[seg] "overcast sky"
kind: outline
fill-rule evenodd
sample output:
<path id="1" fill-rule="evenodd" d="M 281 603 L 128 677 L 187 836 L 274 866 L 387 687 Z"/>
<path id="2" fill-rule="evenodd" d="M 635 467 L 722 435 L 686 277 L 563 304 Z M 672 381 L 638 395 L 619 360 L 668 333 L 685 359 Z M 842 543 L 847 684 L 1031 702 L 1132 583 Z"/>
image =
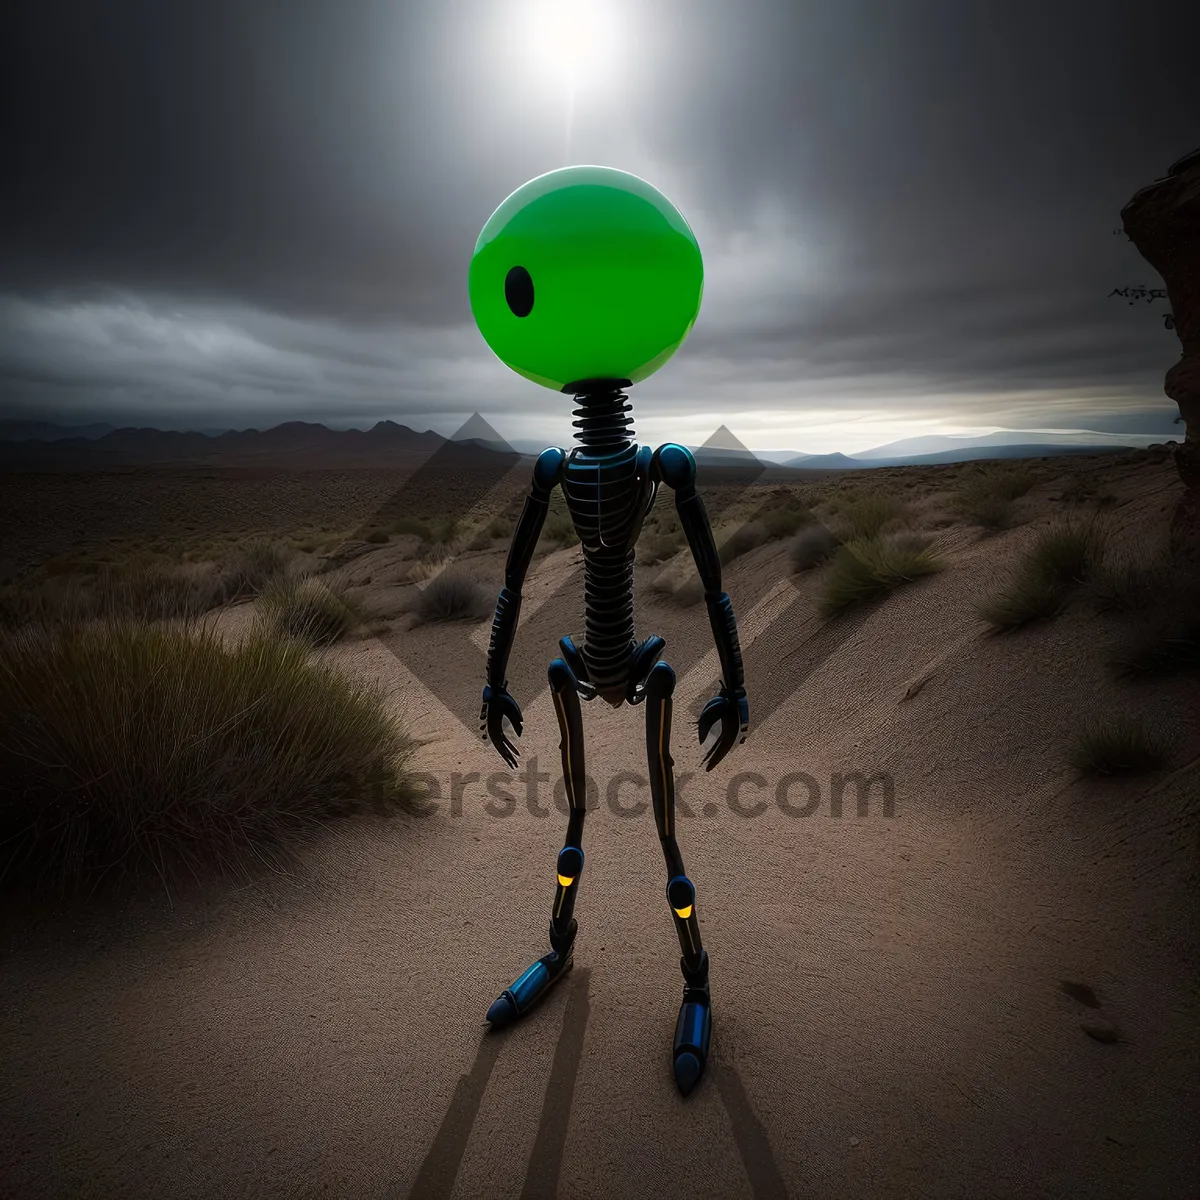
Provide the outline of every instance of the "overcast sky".
<path id="1" fill-rule="evenodd" d="M 478 410 L 506 437 L 569 439 L 569 401 L 508 371 L 482 342 L 467 303 L 467 266 L 480 228 L 503 197 L 531 177 L 571 162 L 597 162 L 638 173 L 666 192 L 693 225 L 706 262 L 705 302 L 692 333 L 672 361 L 632 392 L 640 437 L 700 442 L 722 422 L 752 448 L 850 452 L 909 435 L 1005 427 L 1163 432 L 1176 411 L 1162 393 L 1162 375 L 1180 353 L 1161 300 L 1133 305 L 1107 294 L 1117 285 L 1163 286 L 1127 240 L 1113 235 L 1123 203 L 1200 142 L 1194 49 L 1185 33 L 1189 3 L 1097 0 L 595 0 L 608 61 L 556 61 L 536 37 L 539 4 L 530 0 L 27 0 L 0 20 L 4 181 L 0 194 L 0 407 L 3 415 L 185 427 L 261 427 L 296 418 L 365 426 L 385 417 L 449 434 Z"/>

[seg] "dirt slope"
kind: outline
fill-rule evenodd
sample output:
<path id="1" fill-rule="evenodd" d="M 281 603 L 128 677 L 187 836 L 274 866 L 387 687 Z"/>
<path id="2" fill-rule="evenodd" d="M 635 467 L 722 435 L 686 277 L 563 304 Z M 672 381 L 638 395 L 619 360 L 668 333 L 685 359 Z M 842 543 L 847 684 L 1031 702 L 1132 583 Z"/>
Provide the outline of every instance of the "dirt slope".
<path id="1" fill-rule="evenodd" d="M 937 535 L 951 566 L 862 615 L 827 624 L 811 614 L 819 574 L 789 577 L 780 545 L 766 545 L 732 564 L 726 577 L 743 629 L 754 732 L 716 772 L 683 783 L 679 833 L 713 964 L 714 1042 L 710 1073 L 686 1102 L 675 1093 L 668 1060 L 681 983 L 652 816 L 616 813 L 604 793 L 619 771 L 644 772 L 642 711 L 585 706 L 588 764 L 601 793 L 587 824 L 575 970 L 538 1010 L 499 1038 L 486 1035 L 482 1017 L 495 994 L 541 952 L 565 819 L 554 808 L 558 737 L 543 675 L 558 635 L 581 627 L 571 550 L 541 560 L 524 617 L 511 684 L 525 711 L 524 761 L 547 773 L 535 806 L 470 729 L 480 683 L 468 645 L 482 654 L 488 628 L 401 630 L 331 652 L 349 668 L 382 679 L 423 743 L 418 764 L 441 788 L 430 814 L 368 819 L 339 829 L 309 851 L 301 877 L 194 890 L 172 902 L 10 924 L 0 970 L 0 1194 L 16 1196 L 486 1196 L 1193 1197 L 1200 1172 L 1196 903 L 1199 727 L 1194 684 L 1134 688 L 1111 681 L 1103 656 L 1115 624 L 1078 605 L 1054 622 L 1005 638 L 985 638 L 970 606 L 1054 509 L 1050 487 L 1041 486 L 1025 501 L 1032 523 L 988 539 L 958 524 Z M 1084 715 L 1134 705 L 1185 733 L 1174 773 L 1101 786 L 1075 780 L 1062 754 Z M 678 771 L 694 770 L 699 756 L 687 724 L 717 675 L 702 606 L 686 610 L 643 587 L 638 632 L 661 631 L 680 670 L 674 747 Z M 1178 484 L 1149 466 L 1121 477 L 1113 527 L 1131 545 L 1161 536 Z M 877 791 L 861 816 L 850 791 L 841 817 L 831 814 L 832 772 L 890 773 L 895 814 L 886 816 Z M 818 782 L 819 804 L 810 816 L 787 815 L 774 801 L 780 778 L 801 770 Z M 355 565 L 382 603 L 395 591 L 393 547 Z M 485 811 L 489 775 L 515 798 L 508 816 Z M 1099 1014 L 1117 1024 L 1120 1040 L 1106 1045 L 1080 1028 Z M 732 811 L 727 788 L 742 771 L 741 805 L 768 804 L 754 817 Z M 1094 988 L 1100 1014 L 1062 991 L 1063 979 Z M 478 555 L 480 571 L 499 572 L 499 550 Z"/>

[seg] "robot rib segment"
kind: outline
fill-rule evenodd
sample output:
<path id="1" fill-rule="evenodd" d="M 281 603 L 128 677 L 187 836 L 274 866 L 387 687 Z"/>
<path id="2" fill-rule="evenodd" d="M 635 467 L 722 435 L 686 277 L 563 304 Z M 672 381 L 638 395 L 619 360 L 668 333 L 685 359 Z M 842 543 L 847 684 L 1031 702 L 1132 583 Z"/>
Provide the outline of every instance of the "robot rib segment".
<path id="1" fill-rule="evenodd" d="M 623 700 L 634 644 L 633 580 L 633 557 L 631 553 L 617 554 L 584 553 L 585 640 L 582 651 L 590 679 L 600 693 L 619 688 Z"/>

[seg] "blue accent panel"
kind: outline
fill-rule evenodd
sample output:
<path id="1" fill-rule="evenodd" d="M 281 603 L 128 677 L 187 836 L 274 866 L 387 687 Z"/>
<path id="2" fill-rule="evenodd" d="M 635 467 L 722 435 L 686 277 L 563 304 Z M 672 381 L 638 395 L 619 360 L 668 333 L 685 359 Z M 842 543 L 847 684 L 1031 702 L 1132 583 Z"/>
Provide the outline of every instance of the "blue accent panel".
<path id="1" fill-rule="evenodd" d="M 695 887 L 686 875 L 679 875 L 674 877 L 669 881 L 666 891 L 668 899 L 673 908 L 683 908 L 695 902 Z"/>
<path id="2" fill-rule="evenodd" d="M 658 451 L 660 470 L 664 481 L 675 490 L 694 482 L 696 475 L 696 462 L 690 450 L 676 443 L 665 443 Z"/>
<path id="3" fill-rule="evenodd" d="M 680 1010 L 674 1042 L 674 1048 L 677 1055 L 682 1048 L 688 1047 L 697 1050 L 702 1063 L 707 1057 L 711 1031 L 711 1019 L 709 1006 L 695 1002 L 685 1002 Z"/>
<path id="4" fill-rule="evenodd" d="M 549 982 L 549 973 L 544 963 L 539 960 L 524 972 L 509 989 L 517 1003 L 518 1010 L 523 1012 L 534 1002 Z"/>
<path id="5" fill-rule="evenodd" d="M 540 454 L 534 467 L 533 482 L 534 489 L 544 492 L 549 492 L 557 485 L 561 477 L 562 468 L 566 457 L 564 451 L 556 446 L 546 449 Z"/>
<path id="6" fill-rule="evenodd" d="M 584 862 L 584 854 L 581 848 L 572 846 L 565 846 L 559 853 L 557 864 L 558 873 L 578 879 L 582 871 Z"/>

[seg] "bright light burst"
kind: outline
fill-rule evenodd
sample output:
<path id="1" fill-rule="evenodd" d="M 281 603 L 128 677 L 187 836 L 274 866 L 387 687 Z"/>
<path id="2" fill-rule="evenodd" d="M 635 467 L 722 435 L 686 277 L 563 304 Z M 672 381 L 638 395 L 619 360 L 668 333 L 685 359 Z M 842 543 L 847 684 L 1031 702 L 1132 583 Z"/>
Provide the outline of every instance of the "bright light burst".
<path id="1" fill-rule="evenodd" d="M 601 80 L 615 66 L 618 42 L 616 25 L 612 8 L 596 0 L 536 0 L 529 5 L 527 16 L 527 44 L 539 69 L 557 76 L 570 93 Z"/>

